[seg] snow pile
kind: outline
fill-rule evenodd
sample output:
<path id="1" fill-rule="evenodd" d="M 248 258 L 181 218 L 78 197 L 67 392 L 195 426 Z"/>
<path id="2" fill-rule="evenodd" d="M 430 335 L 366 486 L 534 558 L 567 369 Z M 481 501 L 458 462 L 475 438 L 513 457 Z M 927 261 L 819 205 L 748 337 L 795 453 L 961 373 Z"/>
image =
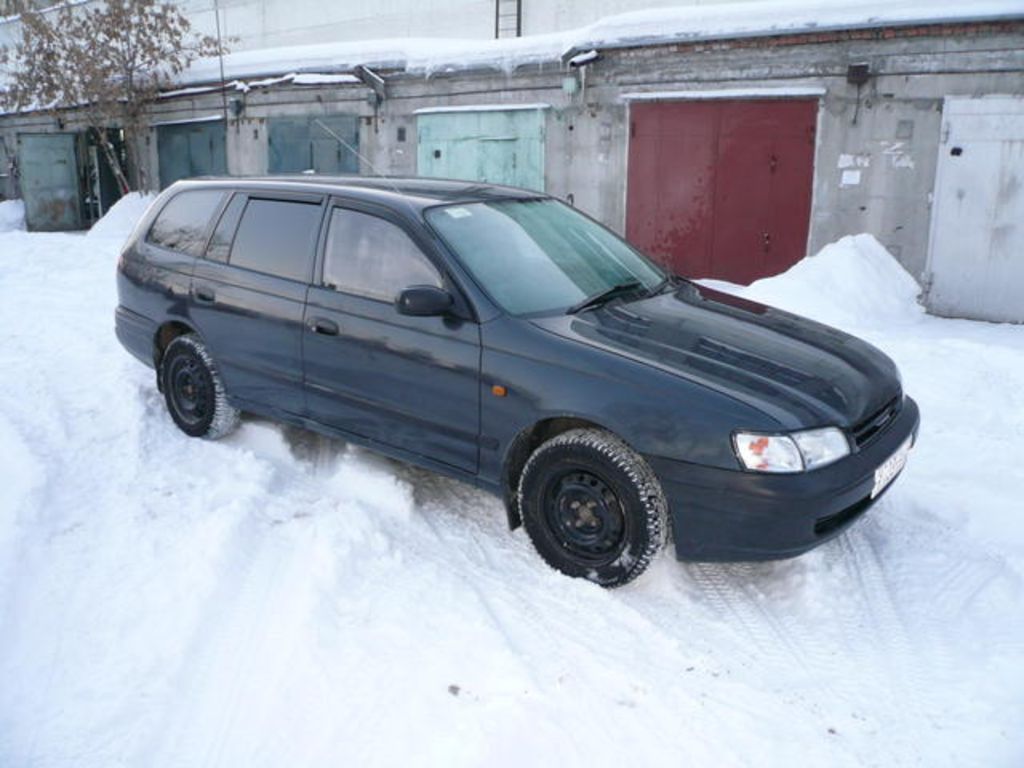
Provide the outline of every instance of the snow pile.
<path id="1" fill-rule="evenodd" d="M 25 229 L 25 207 L 22 199 L 0 201 L 0 233 Z"/>
<path id="2" fill-rule="evenodd" d="M 924 315 L 924 309 L 918 302 L 920 287 L 914 279 L 871 234 L 845 237 L 825 247 L 817 254 L 803 259 L 785 273 L 757 281 L 746 287 L 713 280 L 699 281 L 712 287 L 814 319 L 829 325 L 847 330 L 884 328 L 920 321 Z"/>
<path id="3" fill-rule="evenodd" d="M 406 38 L 330 43 L 235 52 L 224 57 L 225 78 L 244 78 L 289 73 L 319 73 L 348 72 L 358 65 L 428 74 L 477 68 L 497 69 L 510 72 L 522 65 L 558 62 L 564 53 L 630 45 L 651 44 L 795 33 L 847 28 L 866 28 L 922 22 L 945 22 L 1022 17 L 1021 0 L 974 0 L 970 3 L 905 0 L 858 2 L 809 3 L 804 0 L 773 0 L 754 3 L 704 4 L 638 11 L 605 17 L 587 26 L 561 32 L 498 40 Z M 178 80 L 183 84 L 221 81 L 218 59 L 197 60 Z"/>
<path id="4" fill-rule="evenodd" d="M 100 220 L 93 225 L 87 234 L 88 237 L 111 239 L 115 239 L 123 242 L 130 234 L 135 225 L 145 212 L 156 196 L 152 193 L 130 192 L 115 203 Z"/>

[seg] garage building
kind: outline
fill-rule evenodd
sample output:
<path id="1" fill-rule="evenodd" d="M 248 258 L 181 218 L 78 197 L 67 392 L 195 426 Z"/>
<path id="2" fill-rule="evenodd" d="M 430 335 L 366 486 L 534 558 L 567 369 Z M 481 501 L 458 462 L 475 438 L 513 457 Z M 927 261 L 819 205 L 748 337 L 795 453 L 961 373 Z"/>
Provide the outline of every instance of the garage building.
<path id="1" fill-rule="evenodd" d="M 646 28 L 616 29 L 612 23 L 564 37 L 569 44 L 546 49 L 527 40 L 472 42 L 427 56 L 414 41 L 395 41 L 377 53 L 365 46 L 319 45 L 298 58 L 293 50 L 226 59 L 228 109 L 215 66 L 193 68 L 183 89 L 154 104 L 144 172 L 153 188 L 189 174 L 291 172 L 413 174 L 466 178 L 535 188 L 565 199 L 625 235 L 651 255 L 686 275 L 746 282 L 779 272 L 843 235 L 870 231 L 922 284 L 929 309 L 945 315 L 1024 322 L 1024 206 L 1024 12 L 1018 3 L 995 0 L 951 9 L 940 3 L 868 15 L 858 5 L 826 7 L 805 18 L 773 19 L 750 6 L 716 6 L 714 26 L 702 21 L 701 8 L 667 9 Z M 21 115 L 0 117 L 0 133 L 12 147 L 21 133 L 52 132 L 53 119 Z"/>

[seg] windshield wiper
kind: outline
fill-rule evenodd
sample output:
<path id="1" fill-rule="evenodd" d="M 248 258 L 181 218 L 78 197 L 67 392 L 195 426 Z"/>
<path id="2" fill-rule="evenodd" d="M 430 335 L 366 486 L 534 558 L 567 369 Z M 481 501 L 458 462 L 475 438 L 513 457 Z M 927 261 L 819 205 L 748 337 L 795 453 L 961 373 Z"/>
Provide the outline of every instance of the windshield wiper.
<path id="1" fill-rule="evenodd" d="M 667 275 L 647 294 L 650 296 L 658 295 L 666 291 L 666 289 L 670 289 L 678 287 L 681 283 L 681 279 L 674 275 Z"/>
<path id="2" fill-rule="evenodd" d="M 606 302 L 618 296 L 644 288 L 643 284 L 639 281 L 635 279 L 630 279 L 614 285 L 607 289 L 584 299 L 566 310 L 566 314 L 574 314 L 588 308 L 593 307 Z"/>

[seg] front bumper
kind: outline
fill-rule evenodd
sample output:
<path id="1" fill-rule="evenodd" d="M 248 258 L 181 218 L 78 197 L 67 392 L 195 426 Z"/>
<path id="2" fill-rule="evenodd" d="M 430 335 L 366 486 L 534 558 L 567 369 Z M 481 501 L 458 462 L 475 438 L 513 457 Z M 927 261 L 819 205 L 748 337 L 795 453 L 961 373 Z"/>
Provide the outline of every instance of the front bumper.
<path id="1" fill-rule="evenodd" d="M 916 435 L 921 421 L 916 401 L 906 397 L 899 413 L 883 432 L 853 454 L 824 468 L 796 474 L 768 474 L 708 467 L 655 457 L 646 458 L 660 480 L 669 503 L 677 558 L 683 560 L 712 561 L 745 561 L 779 559 L 799 555 L 840 534 L 882 496 L 871 499 L 875 469 L 891 456 L 909 435 Z"/>

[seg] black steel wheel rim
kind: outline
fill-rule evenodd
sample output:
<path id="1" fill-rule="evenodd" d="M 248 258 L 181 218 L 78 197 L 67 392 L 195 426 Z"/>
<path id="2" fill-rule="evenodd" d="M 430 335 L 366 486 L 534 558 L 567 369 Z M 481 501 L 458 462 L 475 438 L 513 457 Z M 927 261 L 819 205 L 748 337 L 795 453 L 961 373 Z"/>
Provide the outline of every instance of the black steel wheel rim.
<path id="1" fill-rule="evenodd" d="M 544 519 L 551 534 L 568 554 L 582 563 L 604 563 L 622 551 L 626 530 L 624 513 L 619 499 L 607 483 L 591 472 L 577 469 L 559 475 L 549 483 L 544 501 Z"/>
<path id="2" fill-rule="evenodd" d="M 168 385 L 175 412 L 182 421 L 191 426 L 201 424 L 211 413 L 214 397 L 212 382 L 208 372 L 200 362 L 191 356 L 178 356 L 172 362 L 169 370 Z"/>

